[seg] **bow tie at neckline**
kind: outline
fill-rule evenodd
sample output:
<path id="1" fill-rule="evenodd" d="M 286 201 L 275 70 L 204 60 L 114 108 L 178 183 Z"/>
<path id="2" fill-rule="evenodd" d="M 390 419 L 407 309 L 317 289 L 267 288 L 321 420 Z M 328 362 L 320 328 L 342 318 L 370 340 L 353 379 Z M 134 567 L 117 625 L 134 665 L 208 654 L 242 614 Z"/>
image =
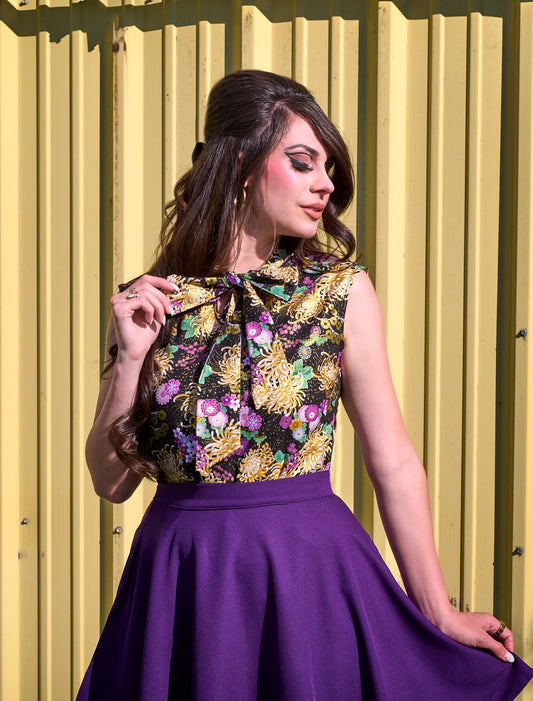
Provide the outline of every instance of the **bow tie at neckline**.
<path id="1" fill-rule="evenodd" d="M 268 297 L 273 297 L 281 301 L 289 301 L 299 282 L 299 270 L 291 258 L 270 260 L 259 269 L 243 273 L 228 272 L 222 275 L 209 277 L 190 277 L 171 275 L 167 278 L 177 286 L 177 291 L 168 293 L 173 315 L 190 312 L 200 314 L 200 308 L 206 305 L 216 305 L 217 300 L 229 292 L 229 298 L 222 313 L 221 326 L 213 336 L 199 375 L 196 391 L 196 469 L 205 476 L 219 462 L 241 450 L 242 412 L 245 408 L 241 391 L 243 372 L 248 378 L 250 394 L 256 411 L 265 406 L 271 393 L 277 391 L 281 376 L 292 371 L 269 308 Z M 219 398 L 227 393 L 232 393 L 238 400 L 236 408 L 226 407 L 225 425 L 221 427 L 211 424 L 209 412 L 219 405 Z M 264 372 L 275 355 L 277 372 Z"/>
<path id="2" fill-rule="evenodd" d="M 298 282 L 298 271 L 291 256 L 283 258 L 270 259 L 258 269 L 242 273 L 230 271 L 217 276 L 199 277 L 191 277 L 179 275 L 170 275 L 166 278 L 177 286 L 177 291 L 168 293 L 171 304 L 172 315 L 185 312 L 202 305 L 212 303 L 219 299 L 228 289 L 241 290 L 245 293 L 244 297 L 251 295 L 255 304 L 262 302 L 257 293 L 259 289 L 287 302 Z"/>

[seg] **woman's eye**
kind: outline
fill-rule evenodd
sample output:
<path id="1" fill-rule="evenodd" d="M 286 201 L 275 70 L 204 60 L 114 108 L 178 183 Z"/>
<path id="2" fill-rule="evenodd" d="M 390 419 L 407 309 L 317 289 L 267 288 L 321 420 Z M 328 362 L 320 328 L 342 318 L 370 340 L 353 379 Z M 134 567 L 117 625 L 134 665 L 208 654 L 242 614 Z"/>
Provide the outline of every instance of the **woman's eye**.
<path id="1" fill-rule="evenodd" d="M 287 154 L 292 166 L 295 170 L 303 172 L 312 170 L 311 166 L 303 160 L 296 156 L 291 154 Z M 304 157 L 309 157 L 304 154 Z"/>

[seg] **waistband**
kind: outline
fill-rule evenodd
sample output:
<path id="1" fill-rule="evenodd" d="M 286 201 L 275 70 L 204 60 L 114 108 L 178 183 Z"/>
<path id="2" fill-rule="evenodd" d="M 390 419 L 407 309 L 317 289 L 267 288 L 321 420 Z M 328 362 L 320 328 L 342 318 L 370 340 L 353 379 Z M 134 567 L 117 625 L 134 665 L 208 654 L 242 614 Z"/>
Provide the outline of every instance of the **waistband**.
<path id="1" fill-rule="evenodd" d="M 236 482 L 226 483 L 159 483 L 153 501 L 157 503 L 188 510 L 202 510 L 232 508 L 246 508 L 302 501 L 332 496 L 329 470 L 324 470 L 319 472 L 286 478 L 249 483 Z"/>

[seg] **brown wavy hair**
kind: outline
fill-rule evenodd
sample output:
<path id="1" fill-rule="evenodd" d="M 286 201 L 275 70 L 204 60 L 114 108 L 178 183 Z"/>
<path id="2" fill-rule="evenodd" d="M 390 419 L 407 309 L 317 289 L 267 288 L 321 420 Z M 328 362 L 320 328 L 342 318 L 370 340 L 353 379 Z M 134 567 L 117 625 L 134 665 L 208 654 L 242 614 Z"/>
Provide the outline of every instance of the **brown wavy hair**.
<path id="1" fill-rule="evenodd" d="M 173 199 L 166 205 L 159 246 L 149 273 L 161 277 L 174 273 L 191 276 L 206 276 L 230 269 L 232 253 L 248 214 L 247 203 L 253 200 L 255 187 L 268 157 L 286 133 L 293 116 L 298 115 L 308 122 L 326 151 L 332 166 L 330 175 L 334 188 L 322 213 L 322 227 L 326 236 L 309 239 L 283 238 L 283 249 L 293 252 L 301 262 L 314 255 L 329 252 L 344 261 L 355 252 L 355 237 L 339 218 L 352 201 L 354 186 L 353 172 L 348 149 L 341 135 L 305 87 L 289 78 L 258 70 L 241 70 L 228 75 L 215 84 L 209 95 L 205 124 L 205 144 L 195 147 L 193 166 L 176 182 Z M 133 406 L 112 424 L 109 435 L 116 452 L 124 464 L 135 472 L 154 479 L 160 476 L 160 469 L 149 460 L 148 420 L 154 391 L 155 353 L 166 346 L 174 319 L 169 317 L 145 358 Z M 105 372 L 114 364 L 118 347 L 112 346 Z M 242 202 L 246 184 L 246 203 Z"/>

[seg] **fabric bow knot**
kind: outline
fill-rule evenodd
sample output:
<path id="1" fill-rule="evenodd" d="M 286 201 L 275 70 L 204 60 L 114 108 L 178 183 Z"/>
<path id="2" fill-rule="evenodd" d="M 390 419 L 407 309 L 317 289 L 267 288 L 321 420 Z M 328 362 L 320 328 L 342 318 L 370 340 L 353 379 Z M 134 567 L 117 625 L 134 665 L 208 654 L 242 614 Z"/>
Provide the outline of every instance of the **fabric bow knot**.
<path id="1" fill-rule="evenodd" d="M 189 312 L 205 305 L 213 305 L 210 312 L 214 320 L 218 301 L 224 305 L 219 315 L 221 326 L 209 349 L 198 378 L 196 402 L 196 469 L 206 477 L 213 466 L 240 449 L 243 419 L 250 411 L 242 401 L 244 393 L 249 386 L 255 409 L 260 409 L 267 401 L 275 380 L 271 367 L 274 356 L 277 366 L 283 369 L 289 366 L 271 315 L 262 299 L 270 295 L 283 301 L 290 299 L 298 281 L 295 267 L 282 267 L 283 260 L 268 265 L 268 270 L 263 269 L 242 273 L 229 272 L 221 276 L 196 278 L 174 275 L 167 276 L 179 289 L 168 294 L 173 315 Z M 222 408 L 220 400 L 229 390 L 234 400 Z M 249 365 L 249 374 L 242 372 Z"/>

